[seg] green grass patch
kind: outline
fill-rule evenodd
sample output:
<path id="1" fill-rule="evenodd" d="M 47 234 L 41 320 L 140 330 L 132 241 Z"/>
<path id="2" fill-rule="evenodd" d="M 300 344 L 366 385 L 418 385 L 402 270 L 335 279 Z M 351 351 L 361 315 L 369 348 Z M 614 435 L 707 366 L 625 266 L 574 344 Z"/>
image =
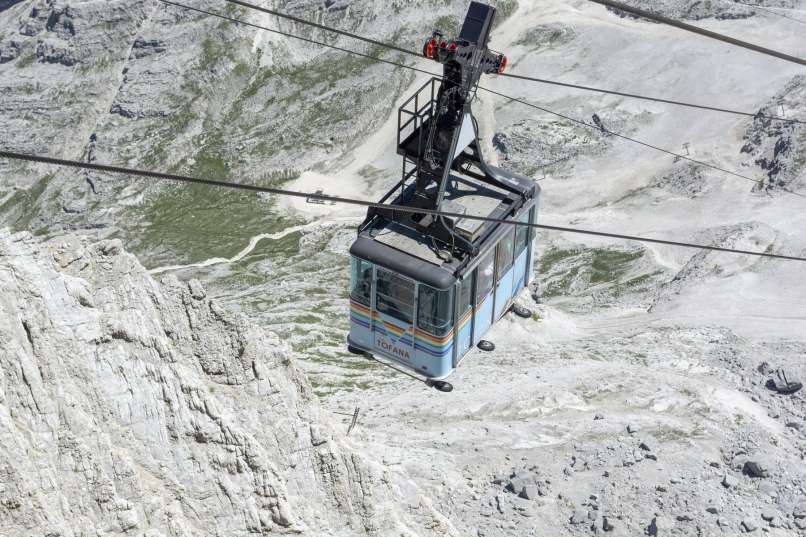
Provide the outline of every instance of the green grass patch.
<path id="1" fill-rule="evenodd" d="M 556 26 L 541 26 L 527 30 L 517 39 L 514 45 L 527 47 L 531 49 L 536 49 L 551 48 L 571 40 L 574 36 L 574 32 L 567 28 Z"/>
<path id="2" fill-rule="evenodd" d="M 579 254 L 580 250 L 576 249 L 568 250 L 557 248 L 551 248 L 541 255 L 539 259 L 539 272 L 544 274 L 550 272 L 555 265 L 566 259 L 570 258 Z"/>
<path id="3" fill-rule="evenodd" d="M 589 287 L 610 284 L 616 295 L 633 288 L 647 283 L 656 273 L 640 275 L 624 280 L 636 261 L 644 255 L 643 251 L 629 251 L 607 248 L 569 249 L 551 248 L 539 258 L 538 270 L 543 281 L 543 296 L 548 298 L 578 293 L 574 290 L 585 290 Z"/>
<path id="4" fill-rule="evenodd" d="M 193 263 L 213 257 L 231 257 L 244 248 L 251 236 L 269 232 L 276 232 L 291 224 L 273 214 L 270 205 L 256 194 L 200 185 L 178 185 L 161 189 L 144 205 L 139 228 L 136 232 L 130 229 L 125 232 L 133 243 L 130 248 L 150 266 Z"/>
<path id="5" fill-rule="evenodd" d="M 0 207 L 0 219 L 5 224 L 15 231 L 28 230 L 38 234 L 38 230 L 34 230 L 30 229 L 32 222 L 38 213 L 43 201 L 42 198 L 46 190 L 49 183 L 53 178 L 54 174 L 49 174 L 42 177 L 33 183 L 30 188 L 18 190 L 5 201 Z"/>
<path id="6" fill-rule="evenodd" d="M 199 58 L 198 69 L 202 71 L 208 71 L 220 61 L 224 58 L 231 58 L 232 52 L 232 48 L 230 44 L 216 37 L 212 36 L 206 38 L 202 44 L 202 52 Z"/>
<path id="7" fill-rule="evenodd" d="M 592 251 L 591 275 L 589 280 L 594 284 L 610 282 L 618 280 L 629 268 L 630 263 L 642 257 L 644 252 L 629 252 L 605 249 L 596 249 Z"/>

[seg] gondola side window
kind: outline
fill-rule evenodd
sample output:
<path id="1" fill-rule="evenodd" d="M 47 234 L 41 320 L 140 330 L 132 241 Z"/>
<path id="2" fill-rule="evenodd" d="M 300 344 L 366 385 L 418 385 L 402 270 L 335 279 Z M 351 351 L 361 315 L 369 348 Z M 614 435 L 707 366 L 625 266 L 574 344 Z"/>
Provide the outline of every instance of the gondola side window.
<path id="1" fill-rule="evenodd" d="M 351 291 L 350 296 L 352 300 L 370 308 L 372 276 L 372 264 L 359 258 L 351 257 Z"/>
<path id="2" fill-rule="evenodd" d="M 495 252 L 493 251 L 483 258 L 478 267 L 477 278 L 477 286 L 476 305 L 480 304 L 485 299 L 492 289 L 494 277 L 494 268 Z"/>
<path id="3" fill-rule="evenodd" d="M 496 268 L 499 280 L 503 277 L 507 270 L 512 266 L 513 262 L 514 232 L 512 228 L 500 241 L 497 249 Z"/>
<path id="4" fill-rule="evenodd" d="M 378 268 L 376 268 L 376 309 L 380 312 L 410 324 L 413 322 L 414 306 L 414 283 L 391 272 Z"/>
<path id="5" fill-rule="evenodd" d="M 526 226 L 517 226 L 515 232 L 515 259 L 526 249 L 530 233 L 530 228 Z M 521 222 L 528 223 L 530 216 L 529 212 L 520 219 Z"/>
<path id="6" fill-rule="evenodd" d="M 459 302 L 458 312 L 460 317 L 472 307 L 473 273 L 467 275 L 465 279 L 460 283 L 458 300 Z"/>
<path id="7" fill-rule="evenodd" d="M 453 287 L 445 290 L 439 290 L 431 287 L 420 283 L 418 295 L 418 327 L 428 333 L 437 336 L 444 336 L 453 328 L 453 317 L 454 305 L 453 301 L 454 291 Z"/>

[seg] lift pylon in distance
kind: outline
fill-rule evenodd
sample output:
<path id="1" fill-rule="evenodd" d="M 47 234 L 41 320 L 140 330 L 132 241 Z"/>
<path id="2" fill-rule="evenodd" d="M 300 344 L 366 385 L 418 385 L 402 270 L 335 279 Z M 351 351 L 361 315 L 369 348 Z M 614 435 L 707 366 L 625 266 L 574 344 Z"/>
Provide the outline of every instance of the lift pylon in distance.
<path id="1" fill-rule="evenodd" d="M 350 331 L 348 338 L 348 350 L 395 362 L 431 385 L 449 376 L 472 347 L 509 308 L 515 295 L 529 283 L 534 259 L 533 228 L 397 211 L 370 207 L 351 248 Z M 443 77 L 430 79 L 399 109 L 397 146 L 403 161 L 402 179 L 381 199 L 380 203 L 524 222 L 536 222 L 539 188 L 535 181 L 485 163 L 471 106 L 481 75 L 502 73 L 507 61 L 505 56 L 487 49 L 496 9 L 476 1 L 471 3 L 459 37 L 449 38 L 437 31 L 424 43 L 423 55 L 443 65 Z"/>

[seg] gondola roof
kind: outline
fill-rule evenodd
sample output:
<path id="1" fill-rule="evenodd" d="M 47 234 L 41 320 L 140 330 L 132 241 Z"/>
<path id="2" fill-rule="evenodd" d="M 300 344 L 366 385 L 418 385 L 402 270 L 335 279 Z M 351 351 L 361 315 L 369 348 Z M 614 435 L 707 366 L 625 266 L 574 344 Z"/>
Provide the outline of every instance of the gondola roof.
<path id="1" fill-rule="evenodd" d="M 377 215 L 372 223 L 365 227 L 349 251 L 352 255 L 439 289 L 445 289 L 455 283 L 457 271 L 468 264 L 467 256 L 456 250 L 452 254 L 449 246 L 440 243 L 410 227 Z M 512 208 L 521 197 L 496 186 L 468 176 L 453 173 L 446 189 L 444 211 L 491 218 L 512 218 Z M 493 244 L 507 229 L 500 224 L 459 218 L 455 223 L 456 231 L 478 243 L 483 254 L 485 244 Z M 488 166 L 488 171 L 495 175 L 496 179 L 506 183 L 526 198 L 536 197 L 540 188 L 533 180 L 493 166 Z M 391 203 L 398 204 L 403 202 L 398 198 Z"/>

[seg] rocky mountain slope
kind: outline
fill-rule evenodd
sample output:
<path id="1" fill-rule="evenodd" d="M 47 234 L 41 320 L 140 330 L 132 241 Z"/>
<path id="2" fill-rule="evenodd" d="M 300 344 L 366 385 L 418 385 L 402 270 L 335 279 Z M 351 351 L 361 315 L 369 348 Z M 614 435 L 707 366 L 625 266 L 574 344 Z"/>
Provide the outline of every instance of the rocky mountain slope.
<path id="1" fill-rule="evenodd" d="M 243 535 L 458 535 L 406 477 L 371 460 L 351 446 L 331 414 L 321 407 L 282 341 L 210 300 L 198 280 L 183 284 L 171 276 L 157 284 L 117 240 L 92 243 L 69 237 L 42 243 L 25 233 L 0 232 L 0 495 L 0 529 L 3 536 L 121 534 L 156 536 Z"/>
<path id="2" fill-rule="evenodd" d="M 136 2 L 85 0 L 70 1 L 32 0 L 0 6 L 0 116 L 3 126 L 0 141 L 4 147 L 29 152 L 263 183 L 283 182 L 309 169 L 327 169 L 388 117 L 401 93 L 412 81 L 411 73 L 255 28 L 211 17 L 154 0 Z M 277 224 L 278 216 L 267 203 L 234 193 L 172 188 L 113 177 L 2 162 L 9 180 L 0 185 L 0 213 L 14 227 L 52 234 L 68 230 L 120 238 L 148 264 L 197 260 L 210 253 L 227 254 L 244 231 L 257 231 Z M 292 14 L 415 49 L 439 18 L 451 21 L 464 9 L 460 2 L 328 2 L 310 1 L 276 4 Z M 345 38 L 336 39 L 305 27 L 217 0 L 187 3 L 226 16 L 394 60 L 404 58 Z M 204 207 L 210 227 L 184 222 L 198 207 Z M 183 222 L 166 221 L 165 212 L 184 215 Z M 222 208 L 240 205 L 240 212 Z"/>
<path id="3" fill-rule="evenodd" d="M 450 532 L 488 537 L 535 535 L 805 535 L 804 393 L 782 396 L 765 386 L 779 366 L 803 382 L 806 372 L 806 291 L 801 264 L 541 232 L 535 287 L 519 299 L 536 312 L 531 320 L 505 318 L 488 336 L 498 345 L 495 354 L 470 353 L 453 379 L 456 389 L 447 397 L 346 353 L 348 252 L 362 210 L 135 181 L 0 161 L 0 225 L 49 237 L 83 235 L 50 243 L 5 237 L 14 277 L 2 272 L 23 312 L 47 306 L 53 326 L 76 323 L 55 349 L 61 379 L 74 379 L 56 418 L 39 388 L 29 389 L 15 358 L 5 359 L 28 406 L 14 412 L 35 425 L 8 426 L 12 446 L 25 441 L 34 463 L 20 466 L 0 515 L 18 532 L 51 511 L 32 505 L 38 490 L 61 505 L 61 483 L 78 502 L 54 515 L 53 525 L 123 529 L 120 520 L 170 520 L 135 499 L 155 497 L 194 534 L 230 524 L 244 533 L 264 519 L 270 531 L 333 534 Z M 396 106 L 426 78 L 149 1 L 144 2 L 26 0 L 0 3 L 0 145 L 14 149 L 348 195 L 375 200 L 400 177 L 400 161 L 394 150 Z M 804 199 L 784 191 L 806 193 L 806 129 L 801 125 L 732 116 L 491 77 L 485 86 L 589 123 L 595 113 L 606 128 L 747 176 L 729 175 L 482 92 L 474 105 L 490 159 L 542 182 L 541 222 L 806 256 Z M 511 72 L 622 91 L 804 119 L 806 83 L 802 68 L 577 0 L 504 0 L 492 45 L 509 56 Z M 302 1 L 265 3 L 304 17 L 414 48 L 433 27 L 455 28 L 467 2 Z M 759 8 L 730 0 L 627 0 L 712 30 L 805 57 L 803 0 L 764 0 Z M 167 363 L 204 397 L 170 388 L 170 405 L 161 397 L 163 380 L 114 354 L 127 379 L 84 358 L 68 369 L 88 315 L 89 347 Z M 272 391 L 248 364 L 261 354 L 246 341 L 276 345 L 275 333 L 310 380 L 286 383 L 267 408 L 262 397 Z M 75 411 L 94 427 L 69 426 L 82 450 L 81 463 L 36 452 L 37 432 Z M 192 5 L 318 39 L 334 39 L 308 29 L 210 0 Z M 106 263 L 135 275 L 125 299 L 149 315 L 124 306 L 106 320 L 102 306 L 123 290 L 102 277 Z M 98 466 L 113 483 L 122 507 L 89 499 L 82 487 Z M 250 434 L 272 465 L 272 493 L 253 492 L 263 472 L 249 467 Z M 45 260 L 62 241 L 99 267 L 84 275 L 80 260 L 64 268 Z M 9 350 L 33 352 L 23 325 L 4 318 Z M 202 404 L 213 399 L 241 444 L 214 440 L 221 427 Z M 348 425 L 316 406 L 312 392 L 334 411 L 361 414 L 348 443 L 340 437 Z M 115 242 L 92 246 L 99 238 L 115 238 L 166 285 L 153 284 Z M 356 462 L 325 465 L 310 458 L 327 447 Z M 45 367 L 24 370 L 35 386 L 57 374 Z M 150 406 L 128 411 L 128 386 Z M 64 320 L 56 306 L 64 301 L 82 316 Z M 140 422 L 167 433 L 167 441 L 139 429 Z M 199 479 L 190 470 L 191 460 L 208 461 Z M 338 45 L 383 54 L 339 37 Z M 63 334 L 32 330 L 33 342 Z M 26 461 L 23 448 L 13 446 L 11 462 Z M 287 505 L 288 528 L 272 519 Z M 58 282 L 78 275 L 78 289 Z M 79 432 L 102 430 L 100 442 Z"/>

